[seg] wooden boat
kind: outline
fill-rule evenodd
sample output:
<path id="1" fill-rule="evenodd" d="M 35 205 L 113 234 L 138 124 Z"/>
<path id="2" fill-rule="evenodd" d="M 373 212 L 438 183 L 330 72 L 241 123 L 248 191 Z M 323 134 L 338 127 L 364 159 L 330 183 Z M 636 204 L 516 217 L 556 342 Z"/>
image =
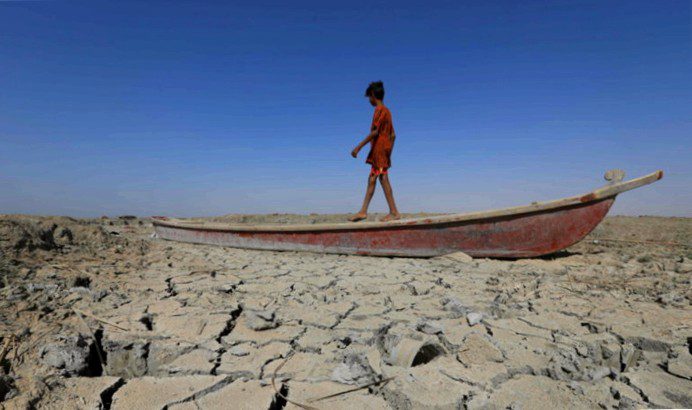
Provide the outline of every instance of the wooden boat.
<path id="1" fill-rule="evenodd" d="M 581 240 L 603 220 L 618 194 L 652 183 L 662 178 L 664 172 L 658 171 L 642 177 L 622 182 L 623 172 L 615 170 L 605 175 L 612 180 L 609 184 L 586 194 L 523 206 L 495 210 L 383 222 L 283 225 L 252 225 L 197 222 L 157 217 L 153 222 L 157 236 L 169 240 L 252 249 L 286 251 L 305 251 L 326 253 L 387 256 L 430 257 L 461 251 L 473 257 L 501 257 L 505 258 L 534 257 L 559 251 Z"/>

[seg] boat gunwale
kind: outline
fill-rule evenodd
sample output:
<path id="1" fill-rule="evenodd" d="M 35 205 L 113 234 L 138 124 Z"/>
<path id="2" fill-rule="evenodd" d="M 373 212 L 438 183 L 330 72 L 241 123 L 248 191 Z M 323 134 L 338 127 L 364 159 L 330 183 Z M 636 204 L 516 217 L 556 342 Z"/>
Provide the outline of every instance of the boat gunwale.
<path id="1" fill-rule="evenodd" d="M 298 232 L 349 231 L 360 230 L 387 229 L 396 229 L 416 227 L 431 227 L 459 223 L 465 223 L 505 217 L 512 217 L 596 202 L 657 181 L 663 177 L 663 171 L 659 170 L 638 178 L 606 185 L 583 195 L 578 195 L 545 202 L 539 202 L 528 205 L 511 207 L 485 211 L 479 211 L 417 218 L 413 218 L 384 222 L 362 222 L 356 223 L 350 222 L 315 224 L 287 224 L 279 225 L 275 224 L 257 225 L 199 222 L 193 222 L 172 218 L 162 218 L 154 217 L 153 222 L 154 226 L 192 230 L 232 232 L 283 232 L 287 233 Z"/>

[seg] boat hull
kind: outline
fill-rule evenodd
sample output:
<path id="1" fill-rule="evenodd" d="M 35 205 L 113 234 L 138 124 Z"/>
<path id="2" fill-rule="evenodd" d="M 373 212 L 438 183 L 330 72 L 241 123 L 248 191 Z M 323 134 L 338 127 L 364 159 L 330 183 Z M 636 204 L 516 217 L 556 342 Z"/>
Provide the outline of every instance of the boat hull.
<path id="1" fill-rule="evenodd" d="M 533 257 L 554 253 L 581 240 L 601 222 L 614 202 L 615 196 L 547 210 L 461 221 L 412 225 L 380 226 L 364 229 L 360 227 L 352 229 L 283 231 L 240 230 L 169 225 L 155 222 L 156 233 L 161 238 L 177 241 L 251 249 L 286 251 L 304 251 L 326 253 L 383 256 L 432 257 L 460 251 L 474 257 L 499 257 L 506 258 Z"/>

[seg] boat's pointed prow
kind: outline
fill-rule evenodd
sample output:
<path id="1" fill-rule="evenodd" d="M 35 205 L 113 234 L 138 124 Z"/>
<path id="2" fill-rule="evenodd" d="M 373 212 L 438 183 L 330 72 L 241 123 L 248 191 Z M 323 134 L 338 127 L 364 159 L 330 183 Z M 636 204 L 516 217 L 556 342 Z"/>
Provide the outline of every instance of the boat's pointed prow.
<path id="1" fill-rule="evenodd" d="M 653 183 L 663 178 L 663 170 L 659 170 L 643 176 L 626 181 L 618 182 L 609 184 L 601 188 L 595 190 L 590 193 L 585 195 L 580 198 L 581 203 L 609 197 Z M 608 177 L 610 172 L 619 171 L 624 175 L 624 171 L 616 170 L 605 173 Z"/>

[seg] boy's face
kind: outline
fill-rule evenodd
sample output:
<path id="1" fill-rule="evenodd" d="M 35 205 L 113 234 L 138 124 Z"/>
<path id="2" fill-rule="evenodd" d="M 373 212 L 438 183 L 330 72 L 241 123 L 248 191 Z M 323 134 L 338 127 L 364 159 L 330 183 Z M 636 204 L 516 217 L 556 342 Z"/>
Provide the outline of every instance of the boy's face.
<path id="1" fill-rule="evenodd" d="M 377 99 L 371 94 L 369 94 L 368 97 L 369 101 L 372 106 L 376 106 L 377 104 Z"/>

